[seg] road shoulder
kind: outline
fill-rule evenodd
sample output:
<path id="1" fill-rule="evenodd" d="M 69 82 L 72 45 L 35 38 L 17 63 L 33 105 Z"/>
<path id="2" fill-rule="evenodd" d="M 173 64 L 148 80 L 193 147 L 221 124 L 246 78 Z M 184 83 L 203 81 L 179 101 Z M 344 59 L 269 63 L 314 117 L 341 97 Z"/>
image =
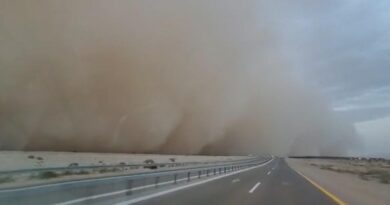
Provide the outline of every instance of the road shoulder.
<path id="1" fill-rule="evenodd" d="M 356 176 L 350 174 L 333 172 L 334 171 L 323 170 L 316 167 L 310 166 L 308 162 L 303 159 L 286 159 L 286 161 L 290 167 L 306 176 L 327 190 L 331 193 L 335 195 L 348 204 L 361 205 L 371 204 L 382 205 L 386 205 L 390 201 L 390 197 L 388 193 L 390 193 L 390 186 L 370 181 L 365 181 L 360 179 Z"/>

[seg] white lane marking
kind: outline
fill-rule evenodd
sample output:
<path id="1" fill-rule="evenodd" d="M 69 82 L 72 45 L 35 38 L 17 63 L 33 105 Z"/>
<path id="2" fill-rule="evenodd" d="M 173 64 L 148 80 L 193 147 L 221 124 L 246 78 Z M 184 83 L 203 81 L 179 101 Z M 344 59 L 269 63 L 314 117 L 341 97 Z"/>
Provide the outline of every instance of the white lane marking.
<path id="1" fill-rule="evenodd" d="M 238 179 L 234 179 L 233 178 L 232 183 L 234 183 L 240 182 L 240 179 L 236 178 Z"/>
<path id="2" fill-rule="evenodd" d="M 270 175 L 271 173 L 271 171 L 268 171 L 267 175 Z"/>
<path id="3" fill-rule="evenodd" d="M 259 182 L 255 184 L 254 187 L 253 186 L 251 190 L 249 190 L 249 192 L 251 195 L 258 187 L 261 183 L 262 182 Z"/>
<path id="4" fill-rule="evenodd" d="M 136 198 L 126 201 L 115 204 L 116 205 L 128 205 L 133 204 L 138 202 L 143 201 L 160 196 L 167 194 L 184 189 L 194 186 L 200 185 L 205 183 L 219 179 L 225 177 L 239 173 L 247 171 L 261 167 L 266 165 L 273 161 L 273 159 L 271 159 L 271 160 L 263 164 L 248 168 L 224 175 L 219 176 L 202 181 L 197 182 L 178 187 L 159 192 L 149 195 Z"/>

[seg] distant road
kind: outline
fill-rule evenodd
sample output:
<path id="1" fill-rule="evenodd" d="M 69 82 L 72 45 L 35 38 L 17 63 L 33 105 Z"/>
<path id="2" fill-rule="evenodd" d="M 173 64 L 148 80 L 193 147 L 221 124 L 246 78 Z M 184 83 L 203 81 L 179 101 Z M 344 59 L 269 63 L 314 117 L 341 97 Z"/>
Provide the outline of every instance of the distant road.
<path id="1" fill-rule="evenodd" d="M 16 193 L 0 193 L 0 204 L 5 204 L 9 205 L 18 204 L 29 204 L 33 205 L 38 204 L 59 204 L 63 205 L 82 204 L 106 204 L 125 205 L 129 204 L 148 205 L 172 205 L 176 204 L 191 205 L 207 204 L 214 205 L 257 205 L 261 204 L 278 205 L 288 204 L 297 205 L 331 205 L 338 204 L 289 167 L 283 159 L 275 158 L 275 159 L 259 166 L 236 172 L 193 180 L 189 183 L 184 182 L 173 185 L 161 186 L 154 189 L 153 182 L 139 182 L 153 187 L 146 191 L 137 193 L 137 190 L 131 193 L 122 190 L 129 189 L 121 178 L 108 180 L 106 186 L 101 186 L 103 182 L 95 182 L 100 185 L 95 187 L 90 183 L 80 191 L 80 184 L 71 184 L 60 187 L 50 187 L 50 192 L 44 189 L 32 190 Z M 159 179 L 163 182 L 170 179 Z M 115 189 L 115 193 L 111 192 Z"/>

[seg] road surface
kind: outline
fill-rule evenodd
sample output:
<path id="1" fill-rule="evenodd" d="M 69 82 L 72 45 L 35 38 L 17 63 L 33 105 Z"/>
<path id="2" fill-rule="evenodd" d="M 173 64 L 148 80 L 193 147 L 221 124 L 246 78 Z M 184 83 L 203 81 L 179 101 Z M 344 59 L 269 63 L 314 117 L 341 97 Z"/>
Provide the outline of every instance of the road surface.
<path id="1" fill-rule="evenodd" d="M 332 205 L 337 204 L 331 199 L 319 190 L 300 175 L 290 168 L 283 159 L 274 159 L 271 163 L 259 168 L 233 175 L 217 180 L 171 193 L 141 201 L 134 204 L 141 205 L 173 205 L 177 204 L 194 205 L 204 204 L 221 205 L 285 205 Z M 121 205 L 130 204 L 122 199 L 114 199 L 108 203 Z M 132 202 L 131 198 L 128 202 Z"/>
<path id="2" fill-rule="evenodd" d="M 79 204 L 106 204 L 125 205 L 129 204 L 146 205 L 173 205 L 177 204 L 194 205 L 202 204 L 223 205 L 257 205 L 261 204 L 268 205 L 281 205 L 285 204 L 298 205 L 331 205 L 338 204 L 289 167 L 283 159 L 278 158 L 260 166 L 236 173 L 232 172 L 225 175 L 217 175 L 217 178 L 213 177 L 205 177 L 199 180 L 193 180 L 189 183 L 185 182 L 174 185 L 161 186 L 137 193 L 120 192 L 127 187 L 120 186 L 116 188 L 118 194 L 109 194 L 105 196 L 101 194 L 95 195 L 96 190 L 89 190 L 86 188 L 85 192 L 89 192 L 94 196 L 99 196 L 77 201 L 81 196 L 73 194 L 72 187 L 54 194 L 37 193 L 33 191 L 27 194 L 18 196 L 18 200 L 0 197 L 0 204 L 55 204 L 59 201 L 64 202 L 63 205 Z M 118 185 L 110 184 L 114 187 Z"/>

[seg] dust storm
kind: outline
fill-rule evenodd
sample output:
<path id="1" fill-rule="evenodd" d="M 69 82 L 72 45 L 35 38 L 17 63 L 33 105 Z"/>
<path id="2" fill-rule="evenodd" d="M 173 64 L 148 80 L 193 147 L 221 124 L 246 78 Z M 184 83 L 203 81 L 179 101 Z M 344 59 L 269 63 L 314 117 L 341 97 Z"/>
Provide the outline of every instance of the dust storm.
<path id="1" fill-rule="evenodd" d="M 326 100 L 313 88 L 294 74 L 294 67 L 284 51 L 284 38 L 275 27 L 275 20 L 271 14 L 272 8 L 260 1 L 185 1 L 179 0 L 145 1 L 1 1 L 0 11 L 0 149 L 5 150 L 39 150 L 100 152 L 199 154 L 240 154 L 259 153 L 319 155 L 344 154 L 355 140 L 353 127 L 337 118 Z"/>

